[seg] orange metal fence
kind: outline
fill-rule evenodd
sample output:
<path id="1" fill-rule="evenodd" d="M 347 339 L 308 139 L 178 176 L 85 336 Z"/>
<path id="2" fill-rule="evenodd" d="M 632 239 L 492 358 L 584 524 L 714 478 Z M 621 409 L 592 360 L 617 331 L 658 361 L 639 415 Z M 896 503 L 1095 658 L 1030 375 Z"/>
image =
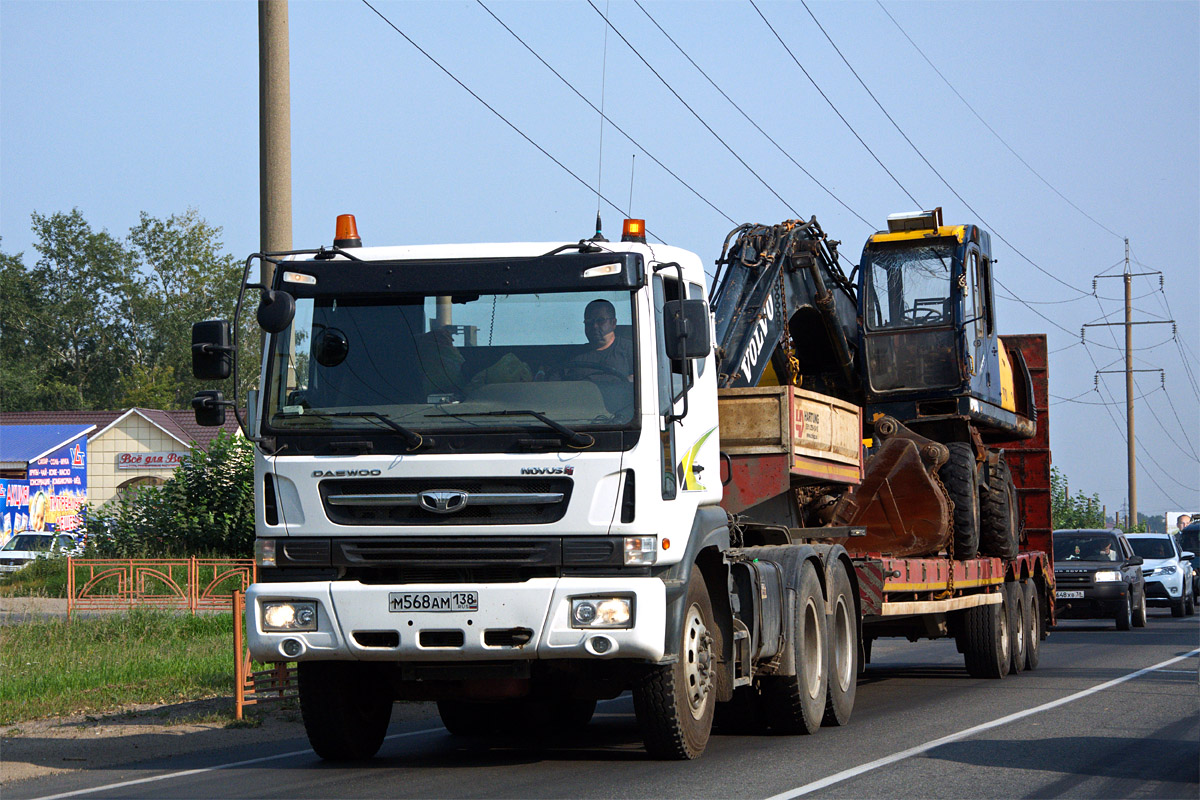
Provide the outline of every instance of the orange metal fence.
<path id="1" fill-rule="evenodd" d="M 235 590 L 244 591 L 256 578 L 256 565 L 252 559 L 82 559 L 68 558 L 68 618 L 77 610 L 119 610 L 139 606 L 184 610 L 194 613 L 203 610 L 222 610 L 228 607 L 230 594 Z"/>
<path id="2" fill-rule="evenodd" d="M 266 665 L 266 669 L 255 671 L 245 642 L 244 629 L 245 622 L 244 595 L 241 591 L 234 591 L 232 602 L 234 625 L 235 685 L 235 718 L 241 721 L 246 706 L 269 700 L 278 700 L 298 696 L 296 669 L 293 662 L 278 662 Z"/>

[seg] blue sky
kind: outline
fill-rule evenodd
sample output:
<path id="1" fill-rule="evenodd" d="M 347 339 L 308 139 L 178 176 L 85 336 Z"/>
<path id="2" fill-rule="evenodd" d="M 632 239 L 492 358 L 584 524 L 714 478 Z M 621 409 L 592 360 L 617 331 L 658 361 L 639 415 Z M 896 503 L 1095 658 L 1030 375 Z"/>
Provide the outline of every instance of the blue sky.
<path id="1" fill-rule="evenodd" d="M 1137 368 L 1165 370 L 1165 390 L 1155 372 L 1137 378 L 1138 508 L 1144 513 L 1200 508 L 1200 408 L 1196 397 L 1200 237 L 1200 5 L 1195 2 L 810 2 L 807 6 L 893 120 L 964 201 L 958 200 L 906 141 L 855 78 L 800 2 L 755 2 L 796 58 L 795 62 L 749 2 L 643 2 L 646 11 L 743 110 L 829 191 L 811 180 L 731 107 L 633 2 L 592 0 L 635 49 L 730 147 L 721 144 L 611 29 L 587 2 L 484 3 L 584 96 L 604 108 L 610 119 L 696 191 L 690 191 L 610 126 L 604 128 L 601 170 L 599 117 L 474 1 L 375 3 L 398 28 L 589 186 L 585 187 L 455 83 L 366 6 L 357 2 L 293 2 L 290 7 L 294 244 L 301 248 L 331 242 L 335 215 L 354 212 L 366 244 L 575 239 L 590 235 L 596 209 L 595 183 L 623 212 L 602 206 L 606 232 L 616 233 L 629 200 L 633 157 L 633 210 L 659 238 L 714 260 L 732 224 L 814 216 L 854 263 L 866 236 L 894 212 L 942 205 L 947 222 L 982 221 L 993 233 L 999 279 L 1025 303 L 1002 299 L 997 313 L 1002 332 L 1049 332 L 1051 347 L 1052 455 L 1076 488 L 1099 493 L 1111 512 L 1125 503 L 1124 376 L 1094 373 L 1121 367 L 1120 329 L 1090 328 L 1087 348 L 1078 343 L 1083 323 L 1123 320 L 1121 279 L 1104 279 L 1091 297 L 1093 275 L 1120 273 L 1128 235 L 1137 272 L 1161 271 L 1164 277 L 1134 278 L 1135 320 L 1173 317 L 1179 325 L 1135 328 Z M 224 231 L 225 248 L 240 257 L 258 249 L 257 10 L 253 2 L 3 2 L 0 9 L 0 248 L 33 260 L 29 215 L 79 208 L 92 224 L 123 236 L 143 212 L 164 217 L 191 207 Z M 1033 174 L 980 122 L 905 38 L 884 8 L 974 109 L 1046 182 Z"/>

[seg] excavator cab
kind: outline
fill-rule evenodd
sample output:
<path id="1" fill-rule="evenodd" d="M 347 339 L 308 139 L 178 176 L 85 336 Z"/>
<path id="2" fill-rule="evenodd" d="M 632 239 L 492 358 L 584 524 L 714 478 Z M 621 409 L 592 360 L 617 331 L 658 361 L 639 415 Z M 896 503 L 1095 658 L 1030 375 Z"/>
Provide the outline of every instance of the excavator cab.
<path id="1" fill-rule="evenodd" d="M 876 233 L 867 240 L 860 264 L 858 295 L 863 353 L 861 375 L 870 417 L 879 412 L 904 421 L 929 425 L 968 418 L 985 437 L 1004 441 L 1032 434 L 1032 410 L 1027 403 L 1032 386 L 1018 352 L 1011 356 L 996 333 L 990 235 L 976 225 L 945 226 L 940 209 L 889 216 L 888 230 Z"/>

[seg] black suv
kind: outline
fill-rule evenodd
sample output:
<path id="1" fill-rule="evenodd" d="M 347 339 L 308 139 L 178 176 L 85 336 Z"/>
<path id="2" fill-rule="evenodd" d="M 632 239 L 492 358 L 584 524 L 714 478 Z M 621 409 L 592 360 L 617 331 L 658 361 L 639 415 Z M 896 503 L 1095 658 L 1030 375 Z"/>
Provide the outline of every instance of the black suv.
<path id="1" fill-rule="evenodd" d="M 1135 554 L 1123 533 L 1116 529 L 1070 529 L 1053 531 L 1054 570 L 1056 587 L 1055 614 L 1060 619 L 1115 619 L 1117 630 L 1128 630 L 1132 627 L 1144 627 L 1146 623 L 1146 594 L 1141 566 L 1143 559 Z"/>

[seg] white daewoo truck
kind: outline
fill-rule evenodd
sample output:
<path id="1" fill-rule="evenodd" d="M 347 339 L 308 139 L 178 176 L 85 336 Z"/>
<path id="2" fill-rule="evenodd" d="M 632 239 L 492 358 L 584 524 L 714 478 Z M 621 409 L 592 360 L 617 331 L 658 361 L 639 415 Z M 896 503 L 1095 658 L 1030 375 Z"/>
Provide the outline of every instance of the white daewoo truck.
<path id="1" fill-rule="evenodd" d="M 395 699 L 434 699 L 447 729 L 460 735 L 496 735 L 526 727 L 550 732 L 585 725 L 599 700 L 631 690 L 646 748 L 656 758 L 694 758 L 703 752 L 713 724 L 806 733 L 849 720 L 859 669 L 875 636 L 956 637 L 971 673 L 995 677 L 1036 664 L 1038 644 L 1052 618 L 1052 572 L 1043 553 L 1028 550 L 976 557 L 953 534 L 951 494 L 967 485 L 968 503 L 1009 501 L 995 517 L 1015 544 L 1019 526 L 1011 479 L 988 495 L 989 451 L 980 442 L 954 482 L 938 480 L 949 450 L 883 414 L 867 420 L 871 448 L 864 449 L 863 403 L 763 376 L 765 361 L 794 365 L 799 327 L 780 325 L 813 309 L 781 277 L 822 294 L 830 275 L 798 262 L 744 286 L 779 280 L 780 292 L 739 295 L 731 289 L 710 308 L 703 263 L 689 251 L 646 243 L 640 221 L 626 221 L 624 240 L 362 248 L 350 217 L 342 217 L 333 249 L 251 256 L 274 264 L 272 285 L 245 284 L 260 291 L 258 321 L 267 334 L 259 392 L 252 392 L 244 427 L 255 446 L 258 581 L 247 591 L 247 640 L 255 661 L 297 661 L 302 714 L 313 750 L 326 759 L 370 758 L 380 747 Z M 207 321 L 193 328 L 194 372 L 207 380 L 237 375 L 228 321 Z M 198 421 L 216 425 L 232 402 L 211 390 L 194 399 Z M 970 323 L 957 289 L 957 275 L 945 274 L 946 325 Z M 716 334 L 730 319 L 745 335 L 714 350 Z M 825 245 L 814 220 L 804 240 L 812 253 Z"/>

